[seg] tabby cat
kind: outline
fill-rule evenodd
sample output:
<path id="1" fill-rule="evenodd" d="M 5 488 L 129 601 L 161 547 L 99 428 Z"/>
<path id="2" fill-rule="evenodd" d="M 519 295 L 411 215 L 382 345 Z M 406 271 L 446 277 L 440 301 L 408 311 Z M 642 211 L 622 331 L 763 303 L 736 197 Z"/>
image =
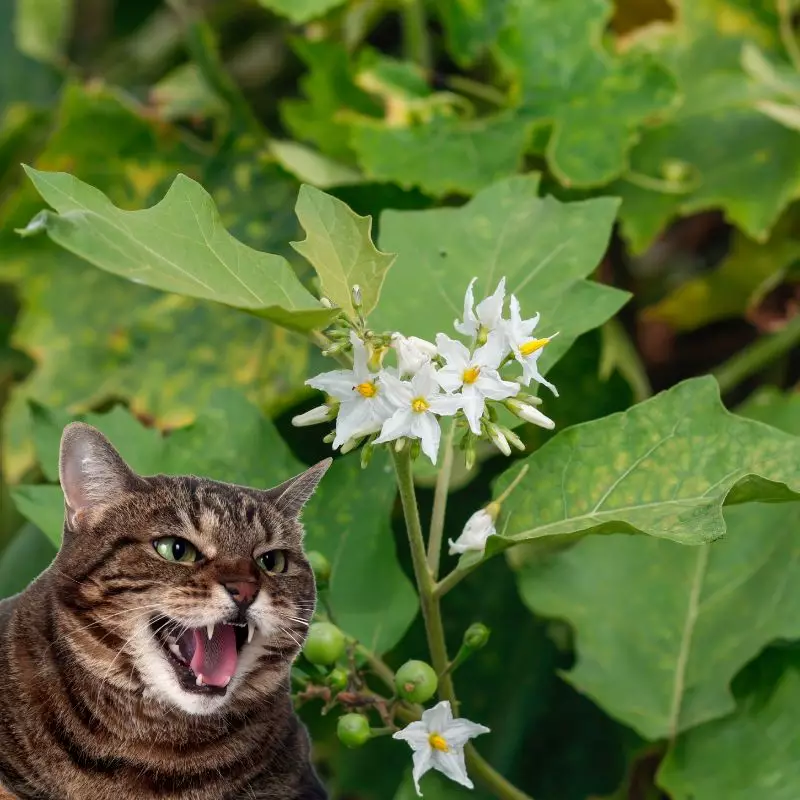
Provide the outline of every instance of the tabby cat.
<path id="1" fill-rule="evenodd" d="M 290 696 L 290 667 L 302 644 L 316 601 L 313 573 L 303 554 L 299 514 L 330 464 L 330 458 L 272 490 L 252 489 L 195 477 L 139 476 L 132 471 L 104 436 L 86 424 L 72 423 L 62 436 L 59 469 L 65 504 L 64 542 L 52 566 L 22 593 L 0 603 L 0 788 L 0 796 L 49 800 L 231 800 L 235 799 L 322 800 L 327 797 L 310 763 L 308 736 L 294 713 Z"/>

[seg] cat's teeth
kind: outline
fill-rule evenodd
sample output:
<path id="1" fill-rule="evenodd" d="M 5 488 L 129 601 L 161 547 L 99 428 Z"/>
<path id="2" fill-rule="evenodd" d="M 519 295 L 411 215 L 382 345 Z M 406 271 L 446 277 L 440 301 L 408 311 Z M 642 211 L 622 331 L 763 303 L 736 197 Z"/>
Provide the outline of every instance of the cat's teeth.
<path id="1" fill-rule="evenodd" d="M 248 632 L 247 641 L 248 645 L 252 641 L 254 634 L 254 626 L 250 623 L 248 623 Z"/>
<path id="2" fill-rule="evenodd" d="M 203 677 L 202 673 L 197 675 L 196 684 L 198 686 L 202 686 L 203 684 Z"/>
<path id="3" fill-rule="evenodd" d="M 209 641 L 213 638 L 214 628 L 214 624 L 208 624 L 206 627 Z"/>
<path id="4" fill-rule="evenodd" d="M 177 644 L 173 643 L 170 643 L 169 646 L 170 651 L 177 657 L 183 661 L 181 652 Z"/>

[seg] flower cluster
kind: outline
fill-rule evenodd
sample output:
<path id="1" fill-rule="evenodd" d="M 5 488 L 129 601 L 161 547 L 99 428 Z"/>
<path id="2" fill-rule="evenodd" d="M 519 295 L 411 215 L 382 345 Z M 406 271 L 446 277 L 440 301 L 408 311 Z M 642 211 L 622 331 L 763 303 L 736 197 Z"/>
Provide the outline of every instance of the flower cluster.
<path id="1" fill-rule="evenodd" d="M 455 423 L 465 430 L 460 443 L 470 467 L 475 457 L 475 442 L 485 438 L 508 456 L 512 446 L 525 449 L 517 434 L 497 421 L 497 404 L 502 404 L 517 417 L 546 428 L 553 428 L 555 423 L 535 407 L 541 401 L 521 390 L 533 381 L 548 387 L 557 396 L 556 388 L 543 377 L 537 365 L 546 345 L 556 334 L 538 339 L 533 334 L 540 316 L 522 320 L 520 305 L 514 294 L 509 299 L 509 318 L 504 317 L 506 294 L 504 277 L 493 293 L 475 305 L 473 278 L 465 294 L 463 319 L 455 321 L 455 330 L 469 340 L 465 343 L 440 332 L 433 342 L 399 333 L 377 334 L 367 329 L 365 319 L 340 321 L 344 328 L 335 328 L 328 334 L 335 343 L 328 351 L 331 355 L 352 356 L 352 367 L 323 373 L 308 380 L 307 384 L 326 393 L 327 403 L 294 419 L 294 425 L 306 425 L 336 419 L 332 445 L 345 453 L 365 443 L 364 462 L 377 444 L 395 442 L 399 450 L 409 442 L 414 450 L 423 452 L 435 465 L 440 445 L 442 417 L 455 417 Z M 504 377 L 501 372 L 514 366 L 522 375 Z M 387 353 L 394 351 L 396 366 L 385 364 Z M 359 292 L 354 286 L 356 308 Z"/>

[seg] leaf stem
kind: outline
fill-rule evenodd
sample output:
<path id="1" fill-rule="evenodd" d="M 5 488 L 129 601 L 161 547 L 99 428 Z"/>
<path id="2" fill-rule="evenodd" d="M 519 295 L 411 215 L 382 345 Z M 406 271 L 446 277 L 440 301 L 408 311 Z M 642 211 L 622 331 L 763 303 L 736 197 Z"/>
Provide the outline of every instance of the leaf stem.
<path id="1" fill-rule="evenodd" d="M 400 452 L 392 450 L 392 455 L 403 509 L 412 557 L 413 566 L 420 598 L 429 649 L 434 670 L 440 675 L 438 694 L 441 699 L 449 701 L 454 713 L 459 710 L 452 678 L 448 671 L 449 663 L 439 600 L 436 591 L 436 584 L 427 562 L 413 479 L 412 464 L 408 446 Z M 514 786 L 485 761 L 471 745 L 467 744 L 465 754 L 472 773 L 485 787 L 501 800 L 533 800 Z"/>
<path id="2" fill-rule="evenodd" d="M 771 335 L 760 338 L 722 364 L 713 373 L 717 379 L 722 393 L 728 392 L 749 377 L 757 373 L 773 361 L 793 348 L 800 342 L 800 313 L 789 321 L 783 329 Z"/>
<path id="3" fill-rule="evenodd" d="M 470 95 L 493 105 L 503 107 L 507 104 L 507 99 L 504 93 L 493 87 L 459 75 L 453 75 L 444 77 L 444 84 L 449 88 L 462 94 Z"/>
<path id="4" fill-rule="evenodd" d="M 432 68 L 432 60 L 431 43 L 426 20 L 424 0 L 404 0 L 403 7 L 403 29 L 405 53 L 407 58 L 415 63 L 427 73 Z"/>
<path id="5" fill-rule="evenodd" d="M 782 41 L 789 57 L 796 70 L 800 71 L 800 50 L 792 23 L 792 10 L 790 0 L 777 0 L 777 7 L 780 19 L 780 33 Z"/>
<path id="6" fill-rule="evenodd" d="M 439 569 L 446 509 L 450 487 L 450 482 L 454 459 L 454 452 L 453 443 L 455 432 L 455 422 L 451 420 L 449 429 L 445 438 L 443 459 L 436 481 L 428 544 L 427 561 L 433 580 L 437 579 Z"/>

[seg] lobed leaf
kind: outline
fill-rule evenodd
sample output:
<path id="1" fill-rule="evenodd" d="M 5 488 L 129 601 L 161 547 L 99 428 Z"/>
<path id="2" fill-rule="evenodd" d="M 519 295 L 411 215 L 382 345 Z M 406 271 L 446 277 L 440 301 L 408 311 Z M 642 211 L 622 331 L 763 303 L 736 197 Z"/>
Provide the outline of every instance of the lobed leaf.
<path id="1" fill-rule="evenodd" d="M 211 300 L 247 310 L 290 328 L 308 330 L 323 325 L 331 315 L 298 281 L 289 264 L 282 257 L 253 250 L 235 239 L 223 227 L 213 199 L 199 184 L 184 175 L 178 175 L 163 200 L 149 209 L 131 212 L 116 207 L 102 192 L 66 173 L 46 173 L 27 167 L 27 171 L 38 191 L 57 212 L 45 211 L 33 219 L 24 231 L 26 235 L 45 231 L 53 241 L 101 268 L 141 284 L 202 299 Z"/>

